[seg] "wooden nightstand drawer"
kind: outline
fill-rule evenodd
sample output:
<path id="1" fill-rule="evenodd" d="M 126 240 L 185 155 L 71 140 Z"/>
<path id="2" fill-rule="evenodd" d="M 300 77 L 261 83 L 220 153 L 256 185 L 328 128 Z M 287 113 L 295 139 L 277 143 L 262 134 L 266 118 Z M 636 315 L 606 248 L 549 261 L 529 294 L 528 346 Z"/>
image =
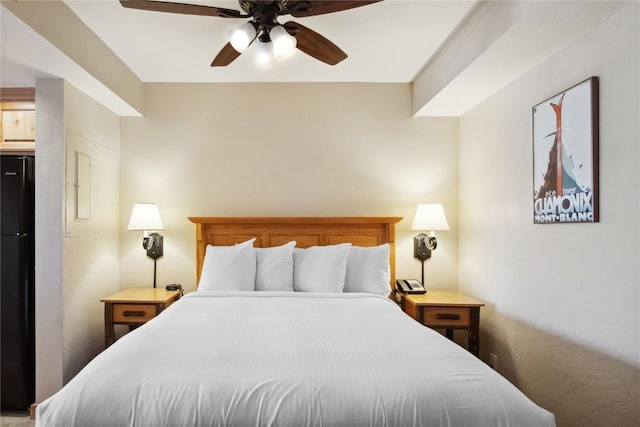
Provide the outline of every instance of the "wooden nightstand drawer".
<path id="1" fill-rule="evenodd" d="M 435 329 L 444 329 L 446 337 L 453 340 L 455 329 L 466 329 L 468 333 L 468 350 L 478 357 L 479 351 L 479 325 L 480 307 L 485 304 L 457 292 L 438 290 L 430 290 L 426 293 L 403 295 L 401 302 L 403 310 L 410 316 L 422 324 Z"/>
<path id="2" fill-rule="evenodd" d="M 424 307 L 423 312 L 423 323 L 429 326 L 452 327 L 460 327 L 465 328 L 470 326 L 470 310 L 466 307 Z"/>
<path id="3" fill-rule="evenodd" d="M 162 312 L 162 311 L 180 298 L 181 294 L 180 290 L 174 290 L 168 291 L 164 289 L 130 288 L 100 300 L 105 303 L 105 348 L 114 343 L 116 338 L 114 324 L 121 324 L 129 325 L 130 330 L 152 319 Z"/>
<path id="4" fill-rule="evenodd" d="M 113 304 L 113 322 L 130 322 L 134 323 L 136 322 L 143 323 L 148 321 L 156 316 L 156 306 L 151 304 L 119 304 Z"/>

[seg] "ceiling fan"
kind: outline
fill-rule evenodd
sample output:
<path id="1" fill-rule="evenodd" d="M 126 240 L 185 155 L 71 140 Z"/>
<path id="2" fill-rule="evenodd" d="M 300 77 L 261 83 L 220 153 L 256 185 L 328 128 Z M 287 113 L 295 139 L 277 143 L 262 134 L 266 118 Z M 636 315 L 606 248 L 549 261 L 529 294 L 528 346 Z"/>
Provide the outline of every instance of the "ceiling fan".
<path id="1" fill-rule="evenodd" d="M 207 16 L 215 16 L 223 18 L 249 18 L 249 20 L 231 32 L 229 41 L 220 51 L 211 63 L 212 67 L 225 66 L 230 64 L 250 45 L 256 40 L 258 63 L 267 64 L 287 55 L 296 48 L 316 59 L 330 65 L 335 65 L 347 58 L 347 54 L 324 36 L 294 21 L 289 21 L 284 24 L 278 22 L 278 16 L 287 15 L 299 18 L 337 12 L 376 3 L 383 0 L 327 0 L 323 1 L 311 0 L 239 0 L 241 11 L 220 7 L 151 0 L 119 0 L 123 7 L 151 11 Z"/>

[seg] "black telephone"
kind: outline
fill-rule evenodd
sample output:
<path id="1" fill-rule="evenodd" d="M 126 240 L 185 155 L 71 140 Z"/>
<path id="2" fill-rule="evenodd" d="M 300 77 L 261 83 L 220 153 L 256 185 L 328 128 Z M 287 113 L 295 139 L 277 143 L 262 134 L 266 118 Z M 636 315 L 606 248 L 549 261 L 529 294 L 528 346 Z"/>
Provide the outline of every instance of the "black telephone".
<path id="1" fill-rule="evenodd" d="M 168 291 L 179 291 L 182 296 L 183 294 L 183 290 L 181 284 L 168 284 L 165 289 Z"/>
<path id="2" fill-rule="evenodd" d="M 426 293 L 426 290 L 418 280 L 412 279 L 404 280 L 406 279 L 400 279 L 396 281 L 396 290 L 402 293 L 411 294 L 422 294 Z"/>

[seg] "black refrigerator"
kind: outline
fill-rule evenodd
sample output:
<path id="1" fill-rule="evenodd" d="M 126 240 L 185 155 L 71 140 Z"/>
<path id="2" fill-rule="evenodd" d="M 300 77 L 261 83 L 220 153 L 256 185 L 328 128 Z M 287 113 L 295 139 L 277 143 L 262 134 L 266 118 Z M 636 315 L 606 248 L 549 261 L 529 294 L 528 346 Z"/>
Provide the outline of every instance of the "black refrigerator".
<path id="1" fill-rule="evenodd" d="M 2 409 L 26 409 L 34 402 L 35 388 L 35 351 L 34 302 L 35 283 L 34 260 L 34 166 L 35 161 L 33 156 L 10 156 L 0 155 L 1 173 L 0 192 L 1 196 L 0 215 L 1 240 L 0 255 L 0 289 L 0 322 L 1 332 L 0 351 L 1 355 L 0 368 L 0 399 Z"/>

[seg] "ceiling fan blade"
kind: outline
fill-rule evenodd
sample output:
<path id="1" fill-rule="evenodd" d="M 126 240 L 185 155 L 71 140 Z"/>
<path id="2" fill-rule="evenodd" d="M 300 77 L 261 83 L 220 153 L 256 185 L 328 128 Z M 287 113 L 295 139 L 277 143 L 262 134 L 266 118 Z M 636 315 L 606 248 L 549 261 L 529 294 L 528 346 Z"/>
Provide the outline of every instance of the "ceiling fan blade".
<path id="1" fill-rule="evenodd" d="M 164 12 L 205 16 L 214 16 L 232 18 L 246 17 L 246 15 L 242 15 L 240 11 L 229 9 L 210 6 L 178 3 L 150 0 L 120 0 L 121 5 L 126 8 L 136 9 L 150 11 Z"/>
<path id="2" fill-rule="evenodd" d="M 296 22 L 290 21 L 283 25 L 287 31 L 297 39 L 297 49 L 317 59 L 330 65 L 335 65 L 348 57 L 348 55 L 328 39 L 316 32 Z"/>
<path id="3" fill-rule="evenodd" d="M 230 43 L 227 43 L 220 51 L 211 63 L 211 67 L 224 66 L 228 65 L 232 62 L 238 57 L 240 56 L 240 53 L 234 49 Z"/>
<path id="4" fill-rule="evenodd" d="M 319 1 L 311 0 L 306 1 L 289 1 L 286 8 L 291 11 L 290 14 L 294 17 L 305 17 L 337 12 L 350 9 L 364 6 L 382 1 L 382 0 L 330 0 L 323 0 Z M 306 2 L 311 7 L 303 7 Z M 301 8 L 298 10 L 295 8 Z"/>

